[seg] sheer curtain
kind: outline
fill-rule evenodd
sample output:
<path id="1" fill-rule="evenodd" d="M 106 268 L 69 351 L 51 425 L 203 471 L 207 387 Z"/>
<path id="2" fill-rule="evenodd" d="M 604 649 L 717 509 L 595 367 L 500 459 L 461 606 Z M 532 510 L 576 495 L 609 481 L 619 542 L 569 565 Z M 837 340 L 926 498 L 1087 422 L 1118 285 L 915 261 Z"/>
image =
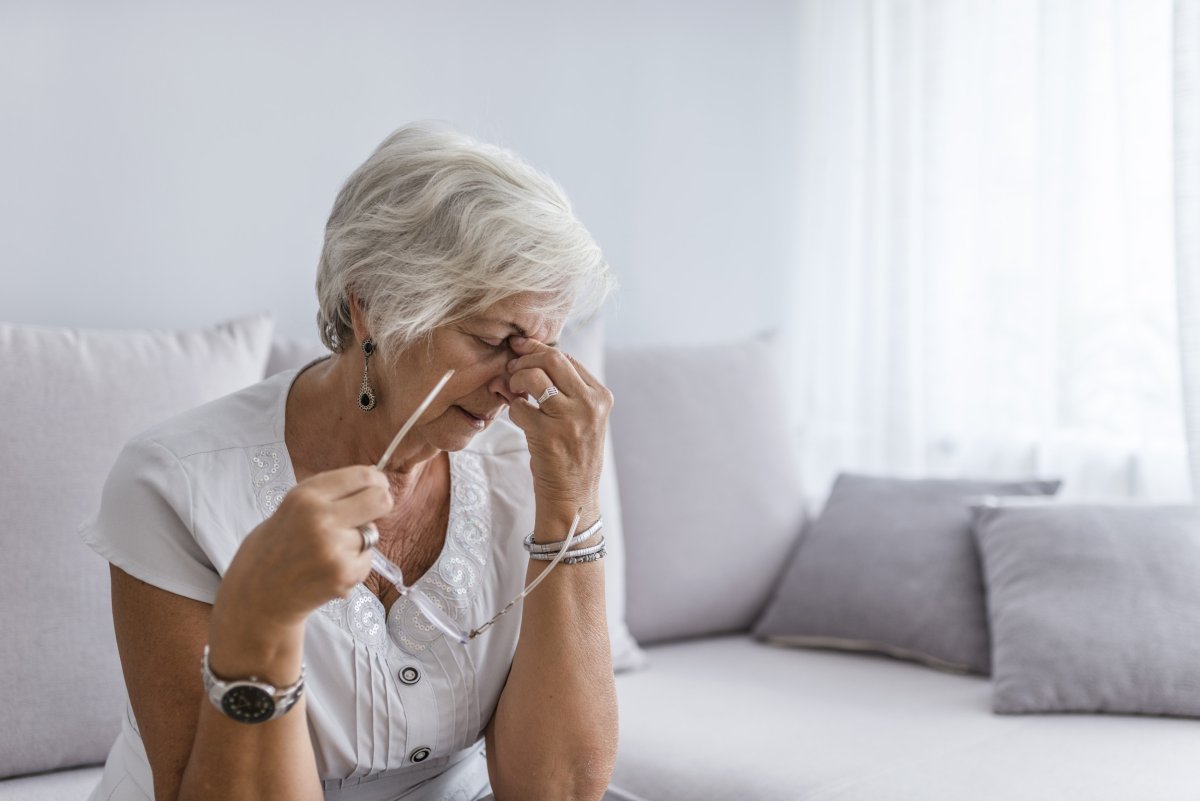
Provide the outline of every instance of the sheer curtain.
<path id="1" fill-rule="evenodd" d="M 1191 473 L 1195 499 L 1200 499 L 1200 0 L 1177 0 L 1175 7 L 1175 167 L 1177 275 L 1181 335 L 1180 339 L 1186 404 L 1186 419 L 1191 458 Z"/>
<path id="2" fill-rule="evenodd" d="M 1180 499 L 1190 496 L 1183 434 L 1172 218 L 1172 6 L 1170 0 L 1117 0 L 1106 3 L 1028 0 L 802 0 L 800 20 L 801 207 L 795 336 L 803 383 L 797 391 L 806 466 L 814 488 L 821 492 L 836 471 L 849 469 L 906 475 L 1053 476 L 1065 478 L 1064 497 Z"/>

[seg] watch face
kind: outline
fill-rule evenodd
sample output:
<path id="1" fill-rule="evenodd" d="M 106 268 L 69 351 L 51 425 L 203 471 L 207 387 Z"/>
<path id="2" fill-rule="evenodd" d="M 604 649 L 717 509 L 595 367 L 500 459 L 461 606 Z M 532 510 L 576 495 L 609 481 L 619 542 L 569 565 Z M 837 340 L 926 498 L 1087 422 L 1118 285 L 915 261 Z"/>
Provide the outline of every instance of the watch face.
<path id="1" fill-rule="evenodd" d="M 228 690 L 222 698 L 222 707 L 227 715 L 237 721 L 247 723 L 259 723 L 270 719 L 274 712 L 275 706 L 272 696 L 260 688 L 250 685 L 239 685 Z"/>

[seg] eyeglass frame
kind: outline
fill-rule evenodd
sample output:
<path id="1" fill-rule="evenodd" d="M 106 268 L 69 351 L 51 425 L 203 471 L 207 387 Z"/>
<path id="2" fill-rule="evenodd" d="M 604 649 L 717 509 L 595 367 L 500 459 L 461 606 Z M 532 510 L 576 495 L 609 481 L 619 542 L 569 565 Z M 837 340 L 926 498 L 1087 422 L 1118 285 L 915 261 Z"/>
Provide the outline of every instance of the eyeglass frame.
<path id="1" fill-rule="evenodd" d="M 481 625 L 466 631 L 441 607 L 426 593 L 415 585 L 405 585 L 402 569 L 381 553 L 375 545 L 370 546 L 372 569 L 391 582 L 401 596 L 409 598 L 430 623 L 460 644 L 465 645 L 488 629 L 517 603 L 523 599 L 547 576 L 566 554 L 580 522 L 583 507 L 578 507 L 569 530 L 558 552 L 538 576 L 525 587 L 522 592 L 490 619 Z M 450 369 L 443 376 L 400 429 L 375 467 L 381 473 L 404 436 L 452 376 L 455 370 Z M 378 543 L 379 533 L 374 521 L 359 527 L 360 531 L 373 542 Z"/>

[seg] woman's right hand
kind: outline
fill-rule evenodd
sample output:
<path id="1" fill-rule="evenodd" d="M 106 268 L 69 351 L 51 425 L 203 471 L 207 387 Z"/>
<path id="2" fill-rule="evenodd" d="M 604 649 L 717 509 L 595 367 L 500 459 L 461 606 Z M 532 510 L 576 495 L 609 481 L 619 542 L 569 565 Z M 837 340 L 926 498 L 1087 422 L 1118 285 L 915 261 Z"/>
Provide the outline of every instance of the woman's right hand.
<path id="1" fill-rule="evenodd" d="M 392 510 L 393 500 L 386 475 L 369 465 L 355 465 L 316 474 L 290 489 L 273 515 L 249 532 L 223 578 L 216 605 L 238 610 L 236 617 L 281 629 L 301 628 L 310 613 L 334 597 L 347 598 L 355 585 L 365 580 L 371 570 L 371 552 L 362 550 L 363 538 L 357 527 L 385 516 Z"/>
<path id="2" fill-rule="evenodd" d="M 153 779 L 154 798 L 167 799 L 262 798 L 321 799 L 319 772 L 306 719 L 307 700 L 303 695 L 283 718 L 253 727 L 234 722 L 208 703 L 197 667 L 207 642 L 209 671 L 224 681 L 249 679 L 283 689 L 304 676 L 305 623 L 312 610 L 339 594 L 344 595 L 370 571 L 370 555 L 361 552 L 362 538 L 356 526 L 385 516 L 394 506 L 386 477 L 371 466 L 352 466 L 315 475 L 292 488 L 273 515 L 249 532 L 226 570 L 213 605 L 139 581 L 116 566 L 111 566 L 114 628 L 122 664 Z"/>

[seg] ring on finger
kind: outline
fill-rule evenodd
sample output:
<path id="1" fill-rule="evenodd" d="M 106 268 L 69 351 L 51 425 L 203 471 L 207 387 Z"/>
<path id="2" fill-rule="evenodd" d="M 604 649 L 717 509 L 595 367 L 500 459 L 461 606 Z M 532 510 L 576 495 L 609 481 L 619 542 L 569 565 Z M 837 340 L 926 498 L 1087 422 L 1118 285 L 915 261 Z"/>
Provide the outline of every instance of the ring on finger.
<path id="1" fill-rule="evenodd" d="M 379 530 L 374 523 L 368 523 L 358 527 L 358 530 L 362 536 L 362 547 L 360 553 L 364 553 L 371 549 L 379 542 L 380 536 Z"/>
<path id="2" fill-rule="evenodd" d="M 550 385 L 535 402 L 540 406 L 549 398 L 559 394 L 559 390 L 554 385 Z"/>

